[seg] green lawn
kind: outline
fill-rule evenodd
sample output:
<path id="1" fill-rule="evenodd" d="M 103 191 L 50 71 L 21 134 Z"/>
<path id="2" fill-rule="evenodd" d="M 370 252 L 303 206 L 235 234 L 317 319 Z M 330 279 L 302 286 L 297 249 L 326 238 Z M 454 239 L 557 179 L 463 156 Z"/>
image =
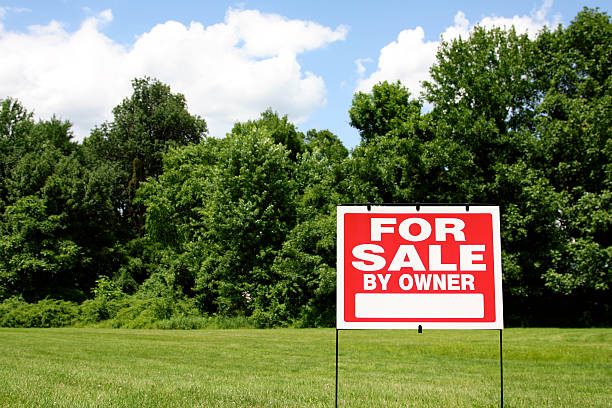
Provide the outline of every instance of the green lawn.
<path id="1" fill-rule="evenodd" d="M 0 407 L 333 407 L 335 379 L 335 329 L 220 330 L 184 331 L 79 329 L 0 329 Z M 341 331 L 340 336 L 340 372 L 339 407 L 499 407 L 499 337 L 497 331 L 405 331 Z M 504 333 L 504 402 L 506 407 L 612 407 L 612 329 L 506 329 Z"/>

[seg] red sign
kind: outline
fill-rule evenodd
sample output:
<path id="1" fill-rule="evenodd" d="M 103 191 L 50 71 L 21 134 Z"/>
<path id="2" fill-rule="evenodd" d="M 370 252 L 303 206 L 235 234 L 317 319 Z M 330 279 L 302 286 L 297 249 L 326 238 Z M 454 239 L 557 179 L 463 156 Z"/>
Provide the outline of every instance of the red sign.
<path id="1" fill-rule="evenodd" d="M 337 210 L 337 329 L 416 329 L 420 325 L 426 329 L 502 329 L 503 325 L 499 208 L 495 206 L 450 206 L 406 206 L 339 206 Z"/>

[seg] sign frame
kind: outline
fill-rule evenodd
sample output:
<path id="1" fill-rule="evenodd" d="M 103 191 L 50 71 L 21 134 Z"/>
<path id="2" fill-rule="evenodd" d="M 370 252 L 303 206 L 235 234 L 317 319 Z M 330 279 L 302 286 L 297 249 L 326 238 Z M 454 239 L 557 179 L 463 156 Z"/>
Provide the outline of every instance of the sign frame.
<path id="1" fill-rule="evenodd" d="M 485 329 L 503 329 L 502 265 L 501 254 L 500 215 L 498 206 L 482 204 L 344 204 L 337 207 L 337 293 L 336 305 L 337 309 L 336 326 L 337 330 L 356 329 Z M 429 216 L 438 215 L 450 216 L 454 214 L 461 216 L 479 214 L 489 214 L 491 218 L 491 238 L 492 248 L 486 250 L 491 251 L 493 267 L 494 309 L 494 321 L 460 321 L 453 319 L 430 321 L 433 319 L 415 317 L 408 319 L 389 318 L 386 322 L 384 317 L 373 321 L 360 321 L 356 318 L 349 322 L 345 317 L 345 220 L 346 214 L 378 214 L 382 216 L 394 214 L 399 215 Z"/>

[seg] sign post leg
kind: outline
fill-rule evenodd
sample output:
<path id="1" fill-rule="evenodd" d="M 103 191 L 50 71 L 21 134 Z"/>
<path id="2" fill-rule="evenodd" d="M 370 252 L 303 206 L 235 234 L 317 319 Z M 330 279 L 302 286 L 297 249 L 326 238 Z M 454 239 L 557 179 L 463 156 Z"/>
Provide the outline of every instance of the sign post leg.
<path id="1" fill-rule="evenodd" d="M 335 407 L 337 408 L 338 406 L 338 351 L 339 335 L 339 331 L 340 330 L 336 329 L 336 350 L 335 371 L 336 369 L 335 376 Z"/>
<path id="2" fill-rule="evenodd" d="M 501 407 L 503 408 L 503 356 L 503 350 L 502 343 L 503 345 L 502 338 L 502 329 L 500 329 L 499 332 L 499 340 L 500 360 L 500 385 Z"/>

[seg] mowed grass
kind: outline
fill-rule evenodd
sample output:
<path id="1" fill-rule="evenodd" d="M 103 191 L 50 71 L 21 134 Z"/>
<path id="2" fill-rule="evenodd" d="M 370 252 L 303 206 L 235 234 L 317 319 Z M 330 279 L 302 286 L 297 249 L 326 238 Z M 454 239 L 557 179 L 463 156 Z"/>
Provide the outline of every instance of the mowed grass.
<path id="1" fill-rule="evenodd" d="M 92 329 L 0 329 L 0 407 L 333 407 L 335 384 L 335 329 L 216 330 L 176 331 Z M 415 331 L 341 331 L 340 336 L 339 407 L 496 407 L 500 403 L 499 336 L 498 331 L 427 331 L 419 335 Z M 504 365 L 504 406 L 509 407 L 612 407 L 612 329 L 505 329 L 503 335 Z"/>

